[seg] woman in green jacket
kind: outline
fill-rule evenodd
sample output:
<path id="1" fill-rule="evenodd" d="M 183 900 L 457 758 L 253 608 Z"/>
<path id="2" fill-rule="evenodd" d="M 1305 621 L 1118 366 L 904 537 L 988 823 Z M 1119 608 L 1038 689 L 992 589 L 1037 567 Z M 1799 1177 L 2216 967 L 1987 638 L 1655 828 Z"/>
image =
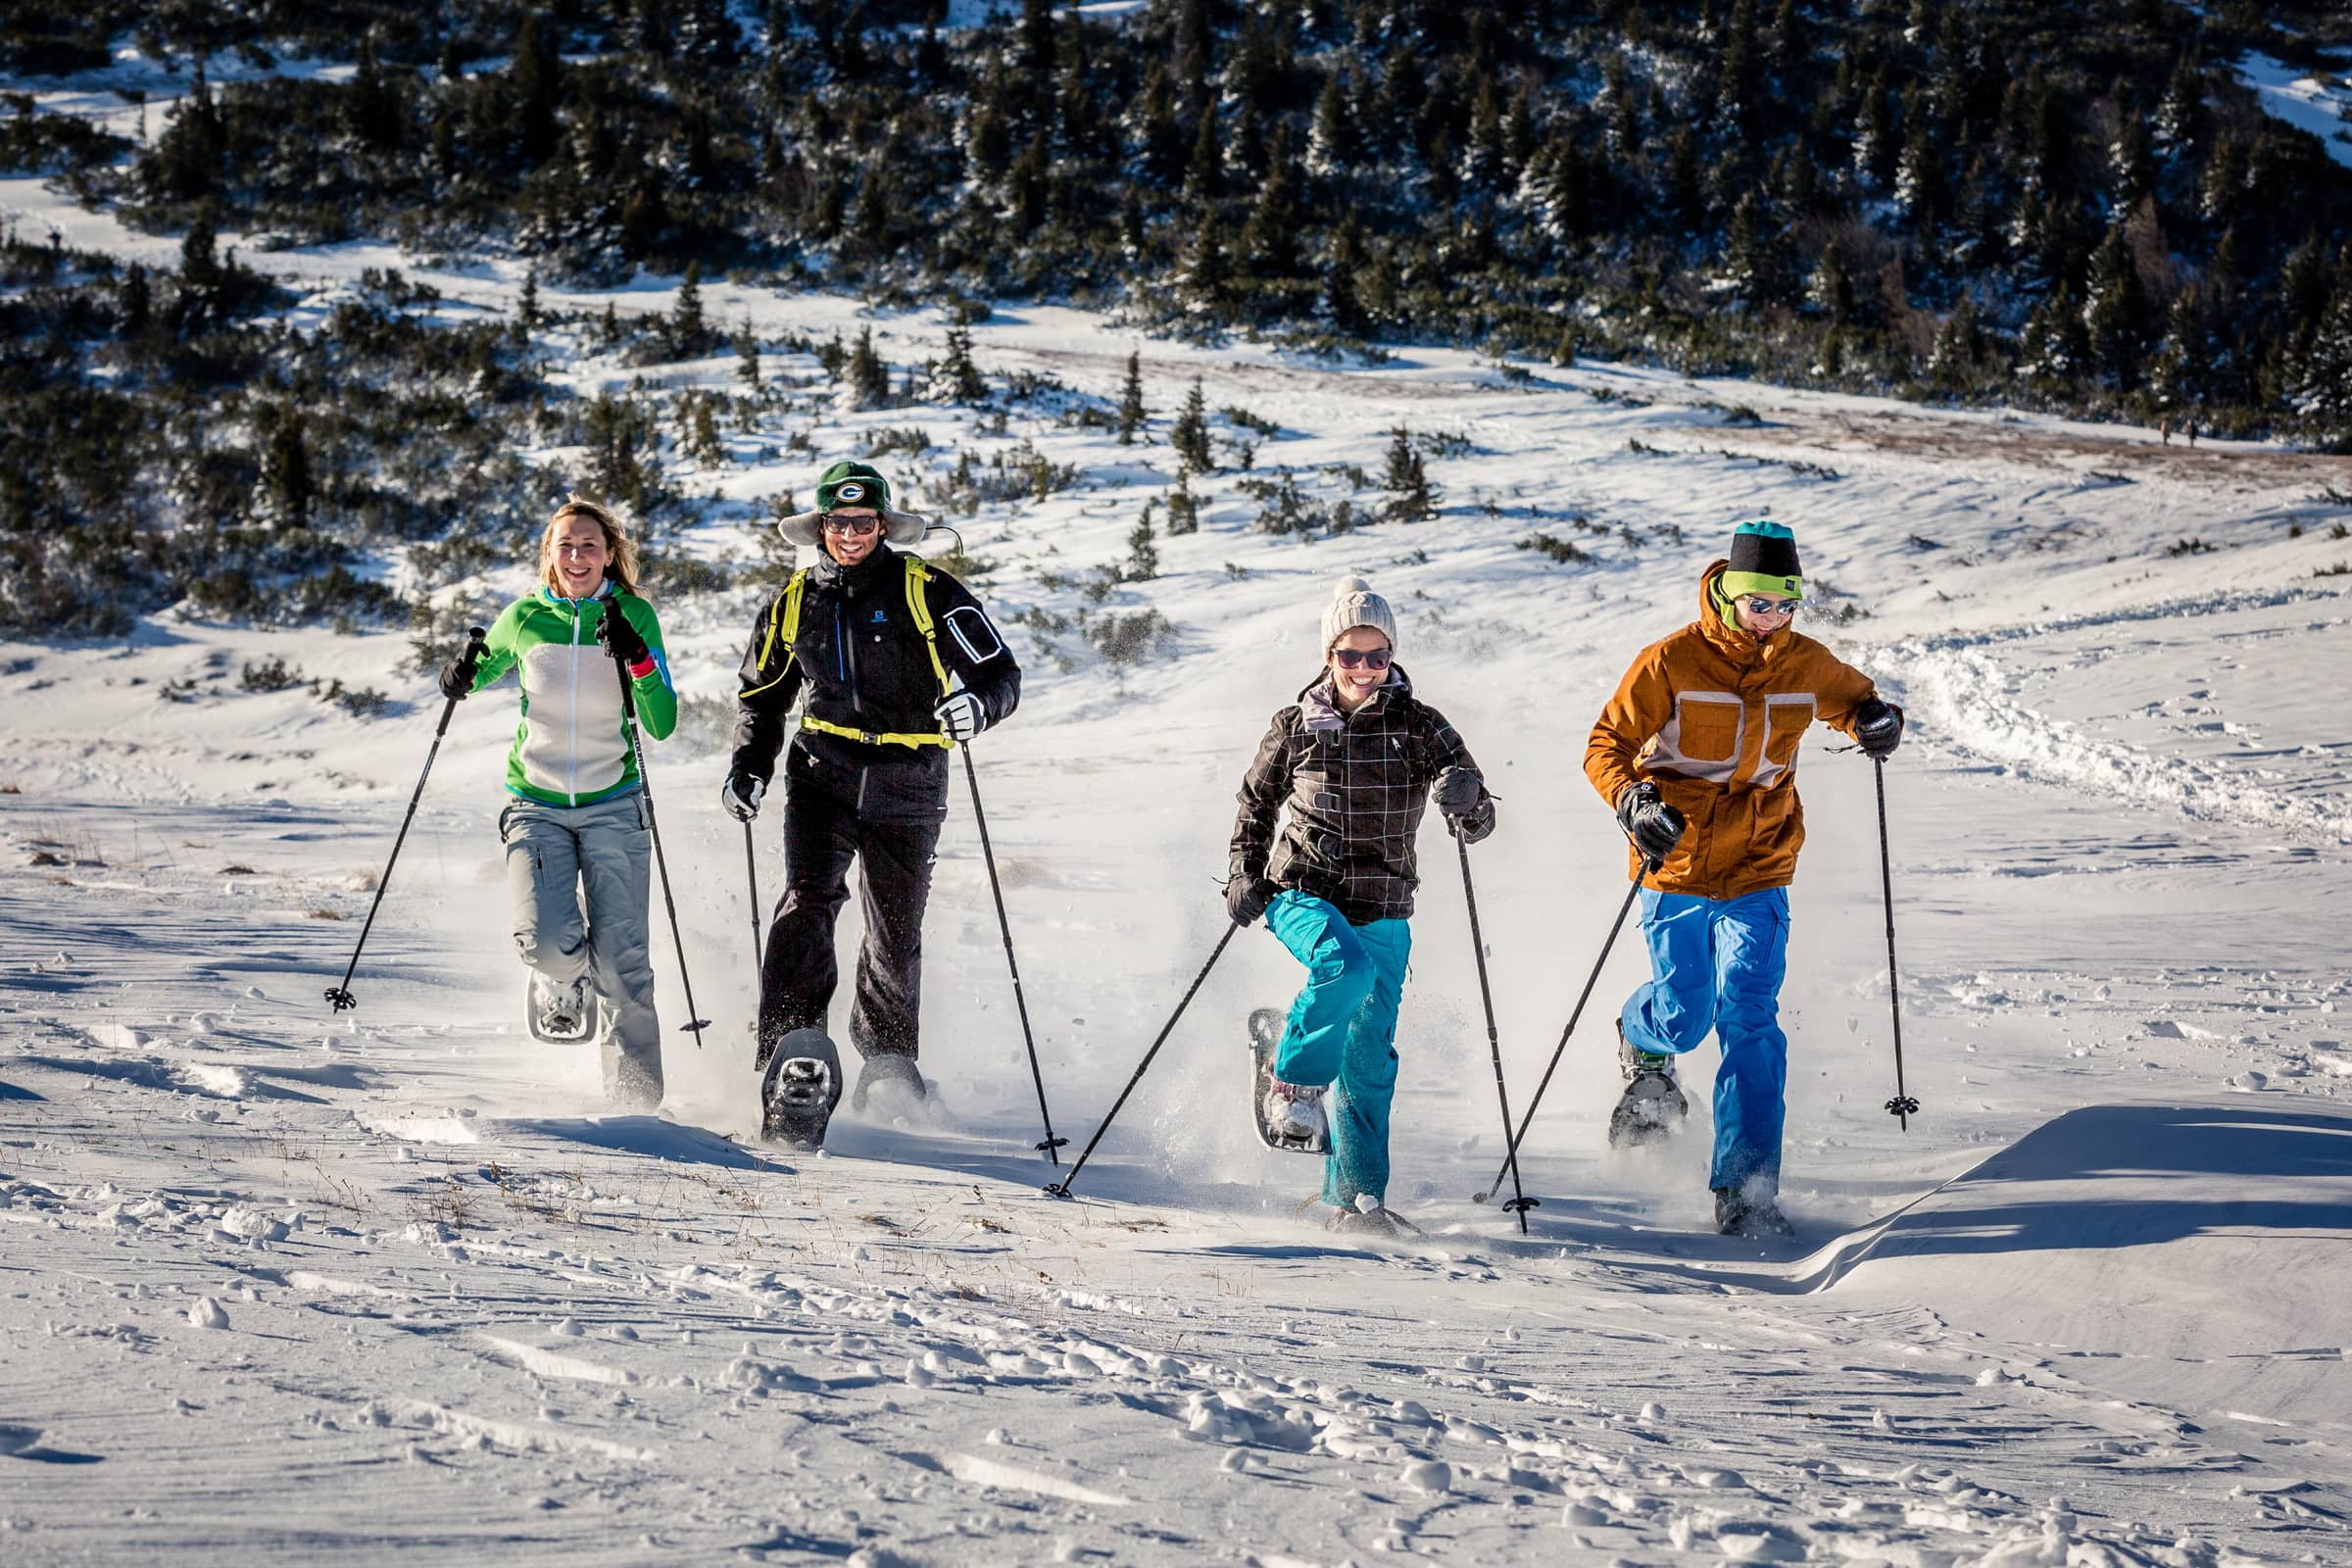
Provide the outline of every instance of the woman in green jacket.
<path id="1" fill-rule="evenodd" d="M 541 541 L 539 589 L 506 608 L 489 632 L 483 658 L 455 660 L 440 673 L 443 695 L 459 700 L 518 669 L 522 713 L 507 765 L 509 803 L 501 815 L 516 951 L 532 972 L 529 1017 L 534 1034 L 545 1041 L 579 1040 L 592 1030 L 599 1002 L 609 1018 L 602 1058 L 608 1098 L 635 1108 L 653 1108 L 662 1101 L 663 1078 L 649 952 L 650 837 L 636 759 L 626 727 L 617 665 L 626 671 L 640 724 L 657 740 L 672 733 L 678 707 L 654 609 L 637 593 L 637 547 L 613 515 L 596 504 L 570 497 L 552 515 Z"/>

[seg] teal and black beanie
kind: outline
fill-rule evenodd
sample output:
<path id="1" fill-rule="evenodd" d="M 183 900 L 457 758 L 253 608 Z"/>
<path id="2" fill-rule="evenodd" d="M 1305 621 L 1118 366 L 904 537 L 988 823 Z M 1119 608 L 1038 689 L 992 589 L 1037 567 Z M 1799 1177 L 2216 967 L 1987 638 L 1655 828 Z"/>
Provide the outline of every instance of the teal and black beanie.
<path id="1" fill-rule="evenodd" d="M 816 491 L 816 511 L 824 514 L 844 506 L 869 508 L 881 513 L 891 509 L 889 484 L 876 467 L 861 462 L 843 460 L 828 466 L 820 477 Z"/>
<path id="2" fill-rule="evenodd" d="M 1802 598 L 1802 573 L 1793 533 L 1788 526 L 1768 519 L 1754 519 L 1738 523 L 1733 536 L 1728 565 L 1719 582 L 1726 599 L 1748 594 L 1765 594 Z"/>

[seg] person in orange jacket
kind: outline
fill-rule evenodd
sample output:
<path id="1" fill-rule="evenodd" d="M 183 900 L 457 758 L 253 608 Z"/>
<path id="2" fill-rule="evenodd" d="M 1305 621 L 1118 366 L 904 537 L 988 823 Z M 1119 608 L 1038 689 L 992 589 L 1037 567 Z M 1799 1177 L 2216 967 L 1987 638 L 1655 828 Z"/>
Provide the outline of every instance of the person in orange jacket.
<path id="1" fill-rule="evenodd" d="M 1675 1078 L 1675 1060 L 1714 1032 L 1722 1054 L 1714 1089 L 1715 1145 L 1709 1180 L 1719 1232 L 1743 1236 L 1791 1234 L 1778 1201 L 1788 1041 L 1777 1019 L 1789 921 L 1788 892 L 1805 832 L 1794 778 L 1800 738 L 1817 718 L 1849 736 L 1874 760 L 1891 755 L 1904 730 L 1901 710 L 1880 700 L 1872 679 L 1791 628 L 1804 586 L 1793 533 L 1778 521 L 1738 523 L 1728 559 L 1712 563 L 1701 577 L 1699 619 L 1639 654 L 1589 737 L 1585 771 L 1627 832 L 1653 976 L 1625 1003 L 1618 1021 L 1626 1091 L 1610 1123 L 1611 1144 L 1636 1147 L 1671 1132 L 1688 1106 Z"/>

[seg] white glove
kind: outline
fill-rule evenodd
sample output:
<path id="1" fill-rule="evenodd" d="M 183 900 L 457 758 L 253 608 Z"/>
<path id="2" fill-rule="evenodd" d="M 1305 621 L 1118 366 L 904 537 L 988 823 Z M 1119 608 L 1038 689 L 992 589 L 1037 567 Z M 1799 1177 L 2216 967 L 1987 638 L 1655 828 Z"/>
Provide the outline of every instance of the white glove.
<path id="1" fill-rule="evenodd" d="M 984 707 L 973 693 L 959 690 L 946 696 L 935 708 L 935 715 L 950 738 L 958 743 L 967 743 L 984 730 L 988 722 Z"/>
<path id="2" fill-rule="evenodd" d="M 749 823 L 758 815 L 767 782 L 748 773 L 732 773 L 721 788 L 721 808 L 741 822 Z"/>

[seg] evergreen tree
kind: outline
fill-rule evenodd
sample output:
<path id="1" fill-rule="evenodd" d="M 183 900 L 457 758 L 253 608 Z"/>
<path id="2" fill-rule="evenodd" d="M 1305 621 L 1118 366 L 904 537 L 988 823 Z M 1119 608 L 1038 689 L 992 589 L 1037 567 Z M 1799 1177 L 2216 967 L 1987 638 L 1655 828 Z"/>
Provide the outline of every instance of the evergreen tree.
<path id="1" fill-rule="evenodd" d="M 1305 163 L 1308 171 L 1319 177 L 1329 178 L 1345 173 L 1352 167 L 1357 151 L 1356 128 L 1348 94 L 1338 71 L 1326 75 L 1316 99 Z"/>
<path id="2" fill-rule="evenodd" d="M 1333 230 L 1322 266 L 1322 306 L 1334 331 L 1346 337 L 1363 337 L 1371 324 L 1358 291 L 1358 279 L 1364 266 L 1361 229 L 1352 211 L 1348 211 Z"/>
<path id="3" fill-rule="evenodd" d="M 1288 127 L 1277 127 L 1269 153 L 1269 170 L 1244 229 L 1243 250 L 1251 272 L 1258 277 L 1285 278 L 1297 272 L 1298 261 L 1295 236 L 1301 220 L 1300 182 L 1291 157 Z"/>
<path id="4" fill-rule="evenodd" d="M 2114 223 L 2091 260 L 2082 318 L 2090 369 L 2119 390 L 2130 391 L 2137 385 L 2144 344 L 2143 325 L 2146 305 L 2123 223 Z"/>
<path id="5" fill-rule="evenodd" d="M 1417 521 L 1438 515 L 1438 492 L 1427 476 L 1423 458 L 1414 446 L 1408 428 L 1400 425 L 1394 428 L 1387 458 L 1384 486 L 1392 495 L 1385 512 L 1392 520 Z"/>
<path id="6" fill-rule="evenodd" d="M 556 150 L 559 130 L 557 113 L 561 92 L 561 64 L 555 40 L 535 8 L 525 8 L 512 50 L 512 64 L 509 71 L 514 101 L 514 134 L 515 151 L 526 169 L 536 168 Z"/>
<path id="7" fill-rule="evenodd" d="M 1189 469 L 1180 467 L 1176 485 L 1167 498 L 1168 514 L 1166 531 L 1169 536 L 1196 534 L 1199 526 L 1199 511 L 1197 499 L 1189 488 Z"/>
<path id="8" fill-rule="evenodd" d="M 2352 435 L 2352 265 L 2339 264 L 2333 295 L 2302 351 L 2295 357 L 2288 396 L 2294 408 L 2317 426 L 2340 441 Z"/>
<path id="9" fill-rule="evenodd" d="M 606 503 L 622 507 L 642 515 L 649 510 L 659 484 L 659 462 L 652 452 L 657 440 L 645 416 L 633 399 L 601 394 L 590 405 L 584 416 L 588 468 L 587 485 L 592 494 Z"/>
<path id="10" fill-rule="evenodd" d="M 1186 261 L 1181 281 L 1184 296 L 1190 308 L 1204 313 L 1216 313 L 1228 293 L 1229 270 L 1223 248 L 1222 221 L 1212 210 L 1202 218 Z"/>
<path id="11" fill-rule="evenodd" d="M 678 357 L 691 357 L 704 351 L 708 346 L 709 335 L 700 293 L 700 261 L 690 261 L 675 298 L 670 322 L 670 336 L 674 354 Z"/>
<path id="12" fill-rule="evenodd" d="M 761 356 L 759 340 L 748 314 L 732 340 L 732 346 L 738 357 L 738 378 L 754 393 L 760 391 L 763 385 Z"/>
<path id="13" fill-rule="evenodd" d="M 1740 197 L 1726 230 L 1722 276 L 1741 300 L 1757 309 L 1781 303 L 1786 296 L 1787 264 L 1783 254 L 1782 229 L 1753 189 Z"/>
<path id="14" fill-rule="evenodd" d="M 1127 365 L 1117 416 L 1117 434 L 1120 445 L 1131 445 L 1137 432 L 1143 428 L 1147 416 L 1140 368 L 1140 350 L 1131 352 Z"/>
<path id="15" fill-rule="evenodd" d="M 987 402 L 989 388 L 972 356 L 972 336 L 968 327 L 959 323 L 950 326 L 947 335 L 947 356 L 939 370 L 939 380 L 944 382 L 949 400 L 957 404 L 972 405 Z"/>
<path id="16" fill-rule="evenodd" d="M 301 415 L 290 407 L 275 409 L 269 419 L 259 484 L 263 520 L 281 528 L 309 527 L 316 499 L 316 487 Z"/>
<path id="17" fill-rule="evenodd" d="M 1129 559 L 1122 572 L 1123 579 L 1133 582 L 1150 581 L 1157 575 L 1158 562 L 1152 525 L 1152 502 L 1147 501 L 1138 517 L 1136 526 L 1127 536 Z"/>
<path id="18" fill-rule="evenodd" d="M 525 334 L 541 325 L 540 302 L 536 266 L 526 269 L 526 274 L 517 296 L 516 309 L 516 323 Z"/>
<path id="19" fill-rule="evenodd" d="M 1973 386 L 1984 349 L 1982 331 L 1973 299 L 1964 296 L 1939 327 L 1927 368 L 1930 383 L 1947 392 L 1964 392 Z"/>
<path id="20" fill-rule="evenodd" d="M 2019 370 L 2047 383 L 2063 384 L 2084 370 L 2089 349 L 2073 290 L 2062 281 L 2029 316 L 2021 341 Z"/>
<path id="21" fill-rule="evenodd" d="M 2214 369 L 2212 347 L 2203 297 L 2194 288 L 2182 290 L 2168 309 L 2164 335 L 2149 366 L 2148 390 L 2158 410 L 2173 414 L 2182 414 L 2205 401 Z"/>
<path id="22" fill-rule="evenodd" d="M 876 409 L 886 406 L 890 400 L 889 370 L 874 347 L 871 327 L 863 327 L 846 363 L 845 377 L 851 408 L 860 410 Z"/>
<path id="23" fill-rule="evenodd" d="M 1170 431 L 1169 442 L 1180 461 L 1180 474 L 1195 472 L 1213 472 L 1216 466 L 1208 429 L 1203 389 L 1200 378 L 1196 376 Z"/>
<path id="24" fill-rule="evenodd" d="M 1222 182 L 1223 153 L 1213 105 L 1207 105 L 1200 113 L 1183 186 L 1185 198 L 1199 210 L 1212 211 Z"/>
<path id="25" fill-rule="evenodd" d="M 1946 200 L 1942 169 L 1942 156 L 1933 124 L 1926 113 L 1914 112 L 1899 160 L 1892 195 L 1896 207 L 1910 221 L 1914 229 L 1923 233 L 1934 228 L 1943 218 Z"/>
<path id="26" fill-rule="evenodd" d="M 1154 62 L 1148 71 L 1142 88 L 1124 120 L 1128 145 L 1150 177 L 1166 186 L 1182 178 L 1185 167 L 1186 145 L 1176 112 L 1175 93 L 1164 65 Z"/>

